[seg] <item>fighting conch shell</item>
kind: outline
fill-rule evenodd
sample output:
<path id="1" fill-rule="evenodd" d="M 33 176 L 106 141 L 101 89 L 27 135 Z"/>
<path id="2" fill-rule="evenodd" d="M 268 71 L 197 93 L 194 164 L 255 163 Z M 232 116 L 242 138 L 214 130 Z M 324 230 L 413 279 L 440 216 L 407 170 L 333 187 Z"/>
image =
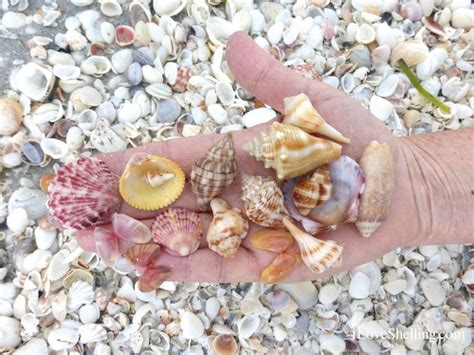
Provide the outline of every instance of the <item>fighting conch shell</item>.
<path id="1" fill-rule="evenodd" d="M 263 161 L 266 168 L 275 168 L 278 179 L 286 179 L 299 176 L 309 172 L 340 157 L 341 151 L 341 145 L 322 138 L 314 137 L 297 127 L 276 122 L 273 122 L 268 133 L 264 132 L 245 144 L 243 148 L 258 160 Z"/>
<path id="2" fill-rule="evenodd" d="M 226 188 L 231 185 L 234 180 L 237 170 L 235 158 L 235 152 L 231 133 L 227 134 L 223 139 L 210 148 L 206 154 L 194 164 L 190 175 L 190 179 L 192 190 L 196 196 L 199 208 L 203 211 L 207 209 L 211 200 Z"/>
<path id="3" fill-rule="evenodd" d="M 243 218 L 239 209 L 233 207 L 224 200 L 220 198 L 214 198 L 210 204 L 213 214 L 213 219 L 209 227 L 206 238 L 210 249 L 222 256 L 226 258 L 235 256 L 240 246 L 241 241 L 247 234 L 249 227 L 248 221 Z"/>
<path id="4" fill-rule="evenodd" d="M 346 138 L 338 131 L 326 122 L 314 107 L 307 95 L 302 93 L 296 96 L 284 98 L 284 118 L 283 123 L 298 127 L 309 133 L 315 133 L 320 134 L 339 142 L 347 144 L 350 143 L 350 139 Z"/>
<path id="5" fill-rule="evenodd" d="M 360 161 L 360 165 L 365 175 L 365 187 L 360 201 L 358 217 L 356 225 L 362 236 L 368 238 L 375 232 L 387 215 L 390 206 L 391 198 L 394 186 L 394 162 L 388 143 L 381 144 L 373 140 L 366 148 Z"/>

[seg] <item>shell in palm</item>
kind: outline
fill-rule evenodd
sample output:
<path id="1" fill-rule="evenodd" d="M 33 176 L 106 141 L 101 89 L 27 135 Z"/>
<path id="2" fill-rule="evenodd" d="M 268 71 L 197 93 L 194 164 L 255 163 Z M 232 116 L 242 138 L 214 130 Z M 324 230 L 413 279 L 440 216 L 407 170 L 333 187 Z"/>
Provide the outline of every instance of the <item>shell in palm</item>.
<path id="1" fill-rule="evenodd" d="M 285 207 L 283 194 L 275 181 L 271 177 L 253 176 L 242 173 L 242 198 L 245 203 L 245 213 L 249 220 L 261 226 L 275 228 L 284 228 L 283 222 L 283 218 L 289 215 Z"/>
<path id="2" fill-rule="evenodd" d="M 331 194 L 332 188 L 331 180 L 328 167 L 325 166 L 318 169 L 301 180 L 295 187 L 293 191 L 293 198 L 296 206 L 302 215 L 306 216 L 313 208 L 326 202 L 329 198 Z"/>
<path id="3" fill-rule="evenodd" d="M 237 168 L 235 158 L 235 152 L 232 135 L 228 133 L 223 139 L 210 148 L 206 154 L 193 165 L 190 176 L 190 180 L 193 191 L 197 198 L 199 209 L 203 211 L 208 209 L 210 201 L 216 196 L 233 183 L 236 175 Z"/>
<path id="4" fill-rule="evenodd" d="M 244 149 L 258 160 L 264 162 L 266 168 L 275 168 L 278 179 L 286 179 L 303 175 L 336 159 L 341 155 L 341 145 L 322 138 L 314 137 L 297 127 L 276 122 L 271 125 L 268 133 L 266 132 L 262 133 L 244 145 Z"/>
<path id="5" fill-rule="evenodd" d="M 303 94 L 296 95 L 298 96 L 289 97 L 284 99 L 284 118 L 283 123 L 298 127 L 309 133 L 315 133 L 320 134 L 339 142 L 347 144 L 350 143 L 350 139 L 346 138 L 338 131 L 326 122 L 316 109 L 315 109 L 307 95 Z"/>

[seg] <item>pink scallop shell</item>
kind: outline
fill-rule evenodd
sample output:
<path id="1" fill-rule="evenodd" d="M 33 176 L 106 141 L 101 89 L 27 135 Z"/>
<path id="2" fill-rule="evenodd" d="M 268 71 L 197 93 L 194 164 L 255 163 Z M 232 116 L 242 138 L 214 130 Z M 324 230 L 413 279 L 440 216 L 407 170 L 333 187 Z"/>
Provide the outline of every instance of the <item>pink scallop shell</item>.
<path id="1" fill-rule="evenodd" d="M 104 162 L 96 158 L 82 157 L 72 163 L 70 163 L 58 170 L 49 187 L 48 196 L 48 203 L 49 210 L 55 222 L 64 228 L 72 228 L 78 230 L 86 229 L 91 226 L 102 224 L 110 222 L 113 214 L 118 211 L 121 203 L 121 199 L 118 189 L 119 177 L 112 172 Z"/>
<path id="2" fill-rule="evenodd" d="M 182 208 L 167 208 L 157 215 L 153 223 L 151 228 L 154 241 L 162 245 L 167 253 L 177 256 L 186 256 L 196 251 L 199 246 L 204 230 L 199 214 Z"/>

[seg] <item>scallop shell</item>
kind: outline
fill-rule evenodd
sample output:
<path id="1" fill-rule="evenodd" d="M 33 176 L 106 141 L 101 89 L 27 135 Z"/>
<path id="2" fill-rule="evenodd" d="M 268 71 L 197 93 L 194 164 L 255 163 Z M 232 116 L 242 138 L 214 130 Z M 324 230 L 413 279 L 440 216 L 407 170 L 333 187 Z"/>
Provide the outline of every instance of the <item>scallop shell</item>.
<path id="1" fill-rule="evenodd" d="M 284 115 L 285 117 L 283 123 L 298 127 L 309 133 L 317 133 L 342 143 L 350 143 L 350 140 L 342 135 L 342 134 L 327 123 L 325 121 L 313 106 L 308 96 L 304 94 L 300 94 L 296 96 L 285 98 L 284 103 L 285 108 Z"/>
<path id="2" fill-rule="evenodd" d="M 118 177 L 109 169 L 105 163 L 96 158 L 91 158 L 81 157 L 76 161 L 66 165 L 57 172 L 49 187 L 48 196 L 48 204 L 50 212 L 55 221 L 64 228 L 84 229 L 90 226 L 111 222 L 112 214 L 117 211 L 120 206 L 121 201 L 118 191 Z"/>
<path id="3" fill-rule="evenodd" d="M 163 246 L 168 254 L 179 256 L 186 256 L 196 251 L 199 246 L 204 230 L 199 214 L 193 212 L 182 208 L 168 208 L 158 214 L 155 218 L 152 225 L 152 230 L 153 240 Z"/>
<path id="4" fill-rule="evenodd" d="M 261 283 L 270 284 L 279 283 L 283 281 L 301 262 L 301 258 L 298 254 L 290 253 L 281 253 L 262 271 L 260 279 Z"/>
<path id="5" fill-rule="evenodd" d="M 125 256 L 128 261 L 132 264 L 138 267 L 146 267 L 150 265 L 158 257 L 160 250 L 160 246 L 155 243 L 150 243 L 146 244 L 137 244 L 132 246 L 126 251 Z"/>
<path id="6" fill-rule="evenodd" d="M 55 83 L 55 77 L 51 71 L 47 67 L 31 62 L 23 66 L 17 73 L 15 77 L 15 82 L 18 89 L 20 91 L 34 101 L 43 101 L 50 95 Z"/>
<path id="7" fill-rule="evenodd" d="M 0 135 L 12 135 L 16 133 L 21 127 L 23 120 L 23 109 L 20 103 L 14 99 L 6 97 L 2 97 L 4 98 L 0 98 Z"/>
<path id="8" fill-rule="evenodd" d="M 320 168 L 300 181 L 295 187 L 293 191 L 293 198 L 296 206 L 302 215 L 306 216 L 313 208 L 326 202 L 329 198 L 331 194 L 332 188 L 331 180 L 328 167 L 324 167 Z"/>
<path id="9" fill-rule="evenodd" d="M 190 180 L 193 192 L 197 197 L 198 205 L 201 210 L 205 210 L 209 207 L 209 202 L 226 188 L 232 184 L 236 175 L 237 168 L 235 158 L 235 153 L 233 141 L 231 134 L 227 134 L 225 137 L 209 149 L 205 156 L 198 160 L 193 166 L 190 176 Z"/>
<path id="10" fill-rule="evenodd" d="M 325 271 L 338 261 L 343 250 L 343 244 L 330 240 L 320 240 L 304 232 L 298 228 L 287 218 L 282 221 L 286 227 L 296 240 L 299 245 L 303 261 L 310 270 L 314 273 L 321 273 Z"/>
<path id="11" fill-rule="evenodd" d="M 265 227 L 280 228 L 284 228 L 282 220 L 286 216 L 288 216 L 288 212 L 285 208 L 283 194 L 274 180 L 270 177 L 256 176 L 251 176 L 246 174 L 242 174 L 242 198 L 245 203 L 245 213 L 249 220 L 255 223 Z"/>
<path id="12" fill-rule="evenodd" d="M 129 204 L 137 209 L 148 210 L 153 210 L 165 207 L 175 201 L 181 194 L 184 188 L 185 181 L 185 177 L 184 173 L 178 164 L 171 160 L 163 157 L 155 156 L 142 153 L 137 153 L 131 157 L 123 174 L 120 179 L 120 193 L 123 199 Z"/>
<path id="13" fill-rule="evenodd" d="M 394 162 L 388 143 L 381 144 L 373 140 L 366 148 L 360 161 L 360 165 L 365 175 L 365 187 L 360 201 L 359 210 L 356 226 L 364 237 L 368 238 L 375 232 L 387 215 L 390 205 L 394 184 Z"/>
<path id="14" fill-rule="evenodd" d="M 257 160 L 264 162 L 266 168 L 275 168 L 278 179 L 285 179 L 302 175 L 338 158 L 341 153 L 341 147 L 340 145 L 324 139 L 311 136 L 300 128 L 275 122 L 271 125 L 269 133 L 264 132 L 245 144 L 244 148 L 250 155 L 255 156 Z"/>
<path id="15" fill-rule="evenodd" d="M 74 282 L 71 286 L 69 290 L 67 304 L 68 309 L 72 311 L 79 309 L 82 305 L 89 304 L 94 300 L 94 290 L 91 284 L 81 280 Z"/>
<path id="16" fill-rule="evenodd" d="M 206 238 L 210 249 L 224 257 L 233 257 L 237 252 L 240 246 L 241 241 L 247 234 L 249 228 L 249 224 L 241 215 L 241 211 L 236 208 L 232 208 L 225 200 L 218 198 L 214 198 L 210 203 L 213 214 L 213 219 L 209 227 Z"/>
<path id="17" fill-rule="evenodd" d="M 101 342 L 107 340 L 107 332 L 105 328 L 101 325 L 97 324 L 87 324 L 79 326 L 78 330 L 80 337 L 80 343 L 84 344 L 95 343 Z"/>

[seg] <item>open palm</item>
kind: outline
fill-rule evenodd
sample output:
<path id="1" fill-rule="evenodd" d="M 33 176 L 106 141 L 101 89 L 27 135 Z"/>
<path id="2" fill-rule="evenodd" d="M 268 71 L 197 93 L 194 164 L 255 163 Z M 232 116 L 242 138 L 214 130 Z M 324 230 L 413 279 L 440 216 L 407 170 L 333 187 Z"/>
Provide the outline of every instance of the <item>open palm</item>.
<path id="1" fill-rule="evenodd" d="M 399 156 L 399 141 L 392 136 L 388 129 L 357 102 L 340 91 L 315 80 L 310 80 L 285 67 L 258 46 L 250 37 L 243 33 L 236 33 L 229 40 L 227 48 L 227 60 L 236 81 L 258 98 L 282 113 L 284 98 L 302 93 L 307 94 L 316 108 L 327 121 L 345 136 L 351 138 L 351 144 L 343 146 L 343 153 L 358 161 L 366 145 L 373 140 L 390 143 L 397 164 L 396 172 L 404 169 L 402 161 L 404 157 Z M 200 248 L 188 257 L 176 257 L 161 252 L 158 264 L 169 266 L 172 270 L 170 281 L 228 282 L 259 281 L 262 270 L 275 258 L 276 254 L 256 249 L 251 246 L 248 238 L 243 239 L 241 247 L 235 257 L 226 259 L 211 251 L 204 237 Z M 322 274 L 312 274 L 303 263 L 289 275 L 285 282 L 291 282 L 313 279 L 330 275 L 374 259 L 401 245 L 402 241 L 392 237 L 407 233 L 402 222 L 390 217 L 375 234 L 373 239 L 363 239 L 353 225 L 347 225 L 334 232 L 317 235 L 321 238 L 328 238 L 344 243 L 343 264 Z M 214 144 L 221 139 L 223 135 L 207 135 L 152 143 L 122 152 L 101 155 L 100 157 L 118 176 L 122 173 L 130 156 L 138 152 L 145 152 L 151 154 L 168 157 L 178 162 L 188 177 L 193 164 Z M 263 163 L 257 161 L 242 149 L 243 143 L 267 129 L 268 123 L 233 133 L 238 170 L 253 175 L 274 175 L 273 170 L 264 169 Z M 243 209 L 240 180 L 238 177 L 231 187 L 220 195 L 233 206 Z M 404 208 L 404 196 L 410 193 L 409 187 L 397 178 L 395 189 L 399 197 L 392 203 L 391 214 L 395 215 Z M 171 206 L 187 208 L 198 212 L 196 199 L 187 183 L 183 195 Z M 149 225 L 156 212 L 146 212 L 137 210 L 123 202 L 121 212 L 143 221 Z M 95 250 L 92 229 L 78 232 L 78 241 L 83 248 L 91 251 Z M 201 213 L 204 226 L 208 226 L 213 216 L 207 213 Z M 262 228 L 252 223 L 249 233 Z"/>

